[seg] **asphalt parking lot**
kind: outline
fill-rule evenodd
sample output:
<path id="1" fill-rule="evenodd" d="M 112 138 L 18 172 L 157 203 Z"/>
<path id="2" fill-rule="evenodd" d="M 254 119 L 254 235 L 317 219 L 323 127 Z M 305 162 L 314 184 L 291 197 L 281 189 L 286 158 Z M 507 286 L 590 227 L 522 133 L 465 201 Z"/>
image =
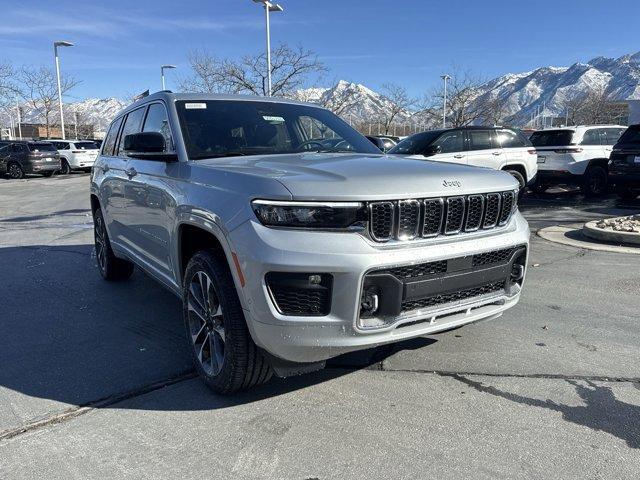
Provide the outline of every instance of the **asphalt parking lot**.
<path id="1" fill-rule="evenodd" d="M 528 278 L 520 304 L 497 320 L 335 359 L 324 372 L 274 382 L 230 399 L 214 396 L 193 374 L 183 336 L 179 301 L 139 271 L 126 283 L 104 283 L 96 271 L 88 196 L 88 174 L 14 181 L 0 179 L 0 284 L 3 292 L 0 313 L 0 478 L 231 478 L 318 479 L 373 478 L 638 478 L 640 459 L 640 255 L 590 251 L 552 243 L 533 235 Z M 534 231 L 544 226 L 576 222 L 640 211 L 640 203 L 624 204 L 611 197 L 588 201 L 577 192 L 556 190 L 548 194 L 524 198 L 521 208 Z"/>

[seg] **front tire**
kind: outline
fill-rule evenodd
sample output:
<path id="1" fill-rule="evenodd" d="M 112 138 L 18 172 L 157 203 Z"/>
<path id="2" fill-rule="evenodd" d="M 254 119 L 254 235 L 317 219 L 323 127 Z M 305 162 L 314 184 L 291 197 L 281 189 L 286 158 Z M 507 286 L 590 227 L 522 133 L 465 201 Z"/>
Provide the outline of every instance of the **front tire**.
<path id="1" fill-rule="evenodd" d="M 585 195 L 590 197 L 602 195 L 606 192 L 608 179 L 607 176 L 607 172 L 602 166 L 595 165 L 588 168 L 584 175 L 584 179 L 582 189 Z"/>
<path id="2" fill-rule="evenodd" d="M 105 280 L 112 281 L 120 281 L 128 279 L 132 274 L 135 266 L 129 261 L 117 258 L 114 254 L 111 248 L 103 216 L 100 207 L 93 213 L 94 221 L 94 238 L 96 257 L 100 274 Z"/>
<path id="3" fill-rule="evenodd" d="M 264 383 L 270 379 L 273 372 L 268 362 L 251 338 L 231 274 L 224 258 L 212 250 L 204 250 L 195 254 L 188 263 L 184 277 L 183 292 L 183 315 L 187 339 L 191 347 L 192 360 L 198 373 L 209 388 L 220 394 L 229 394 Z"/>

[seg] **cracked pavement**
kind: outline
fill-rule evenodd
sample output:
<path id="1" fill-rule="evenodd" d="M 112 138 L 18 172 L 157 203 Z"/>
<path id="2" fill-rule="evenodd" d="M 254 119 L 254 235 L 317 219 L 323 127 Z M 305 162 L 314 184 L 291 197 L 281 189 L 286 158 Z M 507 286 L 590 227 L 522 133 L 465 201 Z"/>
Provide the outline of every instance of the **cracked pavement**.
<path id="1" fill-rule="evenodd" d="M 107 284 L 97 274 L 93 253 L 87 174 L 48 179 L 0 180 L 0 281 L 4 292 L 0 320 L 0 478 L 233 478 L 306 479 L 383 478 L 637 478 L 640 467 L 640 338 L 639 320 L 640 262 L 637 255 L 591 251 L 550 243 L 533 235 L 527 282 L 520 304 L 499 319 L 334 359 L 323 372 L 272 382 L 256 390 L 227 399 L 211 394 L 193 374 L 183 339 L 179 300 L 139 272 L 123 284 Z M 588 201 L 571 191 L 525 198 L 522 208 L 533 229 L 640 211 L 640 204 L 619 204 L 612 198 Z"/>

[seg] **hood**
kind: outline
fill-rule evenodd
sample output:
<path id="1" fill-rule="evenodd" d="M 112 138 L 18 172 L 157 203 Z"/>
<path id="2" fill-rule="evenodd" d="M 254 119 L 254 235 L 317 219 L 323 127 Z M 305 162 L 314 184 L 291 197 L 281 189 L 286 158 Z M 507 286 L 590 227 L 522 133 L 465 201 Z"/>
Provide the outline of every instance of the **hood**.
<path id="1" fill-rule="evenodd" d="M 305 200 L 370 200 L 418 198 L 499 191 L 517 188 L 517 183 L 509 173 L 488 169 L 400 156 L 334 153 L 301 153 L 277 155 L 237 157 L 199 160 L 194 162 L 199 166 L 240 174 L 272 178 L 278 181 L 291 192 L 294 199 Z"/>

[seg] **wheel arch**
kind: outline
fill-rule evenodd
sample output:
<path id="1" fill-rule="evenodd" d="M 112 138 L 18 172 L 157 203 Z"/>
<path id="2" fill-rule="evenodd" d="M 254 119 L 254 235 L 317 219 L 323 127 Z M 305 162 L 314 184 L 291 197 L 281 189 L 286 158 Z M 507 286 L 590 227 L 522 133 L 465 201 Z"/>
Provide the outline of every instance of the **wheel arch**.
<path id="1" fill-rule="evenodd" d="M 606 158 L 597 158 L 595 159 L 591 159 L 587 165 L 587 167 L 585 170 L 585 174 L 587 169 L 596 166 L 602 167 L 608 174 L 608 161 L 610 161 Z"/>
<path id="2" fill-rule="evenodd" d="M 526 185 L 529 181 L 529 180 L 525 166 L 521 164 L 517 163 L 507 163 L 500 169 L 504 171 L 508 170 L 512 170 L 516 171 L 522 175 L 524 179 Z"/>

